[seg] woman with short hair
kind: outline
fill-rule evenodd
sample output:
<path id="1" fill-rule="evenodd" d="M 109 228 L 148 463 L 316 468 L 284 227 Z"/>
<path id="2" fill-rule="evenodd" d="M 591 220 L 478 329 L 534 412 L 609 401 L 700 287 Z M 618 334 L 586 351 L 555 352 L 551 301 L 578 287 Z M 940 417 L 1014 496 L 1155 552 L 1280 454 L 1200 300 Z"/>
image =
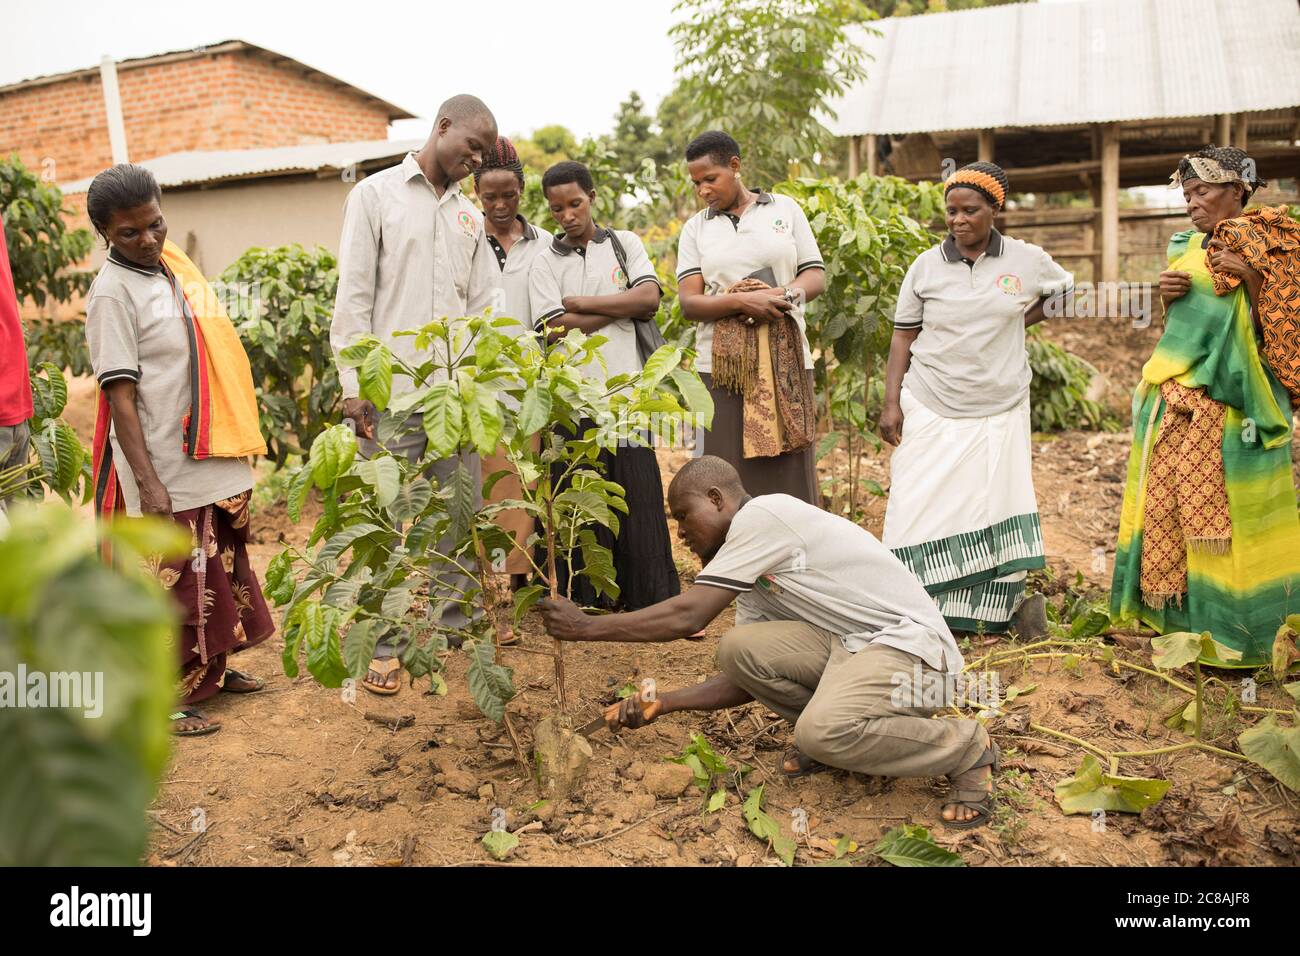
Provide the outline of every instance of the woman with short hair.
<path id="1" fill-rule="evenodd" d="M 685 224 L 679 237 L 677 271 L 681 309 L 687 320 L 697 323 L 695 367 L 709 390 L 715 407 L 712 425 L 697 452 L 717 455 L 737 469 L 747 490 L 755 496 L 782 492 L 820 507 L 821 496 L 816 473 L 813 362 L 806 334 L 804 307 L 825 290 L 825 266 L 807 218 L 799 204 L 788 196 L 744 186 L 739 144 L 729 135 L 716 129 L 697 136 L 685 149 L 687 170 L 705 207 Z"/>
<path id="2" fill-rule="evenodd" d="M 1025 345 L 1025 329 L 1043 319 L 1048 298 L 1069 293 L 1073 279 L 1040 247 L 1000 234 L 993 221 L 1005 204 L 1010 185 L 1001 167 L 980 161 L 959 169 L 944 183 L 948 237 L 913 261 L 899 290 L 880 427 L 882 437 L 896 448 L 891 457 L 891 481 L 882 539 L 925 585 L 953 631 L 1005 633 L 1022 605 L 1027 571 L 1046 566 L 1032 474 L 1029 392 L 1032 375 Z M 1014 621 L 1022 637 L 1045 630 L 1044 598 L 1035 596 Z"/>
<path id="3" fill-rule="evenodd" d="M 275 628 L 245 547 L 249 534 L 249 501 L 254 481 L 249 455 L 265 453 L 248 360 L 237 334 L 200 270 L 168 239 L 158 183 L 146 168 L 122 163 L 96 175 L 88 190 L 87 209 L 92 225 L 108 246 L 108 258 L 92 283 L 87 300 L 86 338 L 100 393 L 94 448 L 95 507 L 98 514 L 155 515 L 170 519 L 190 533 L 191 552 L 175 562 L 152 558 L 148 567 L 183 609 L 179 641 L 181 707 L 171 716 L 175 735 L 209 734 L 220 726 L 192 706 L 222 690 L 245 694 L 263 689 L 264 682 L 228 667 L 228 656 L 265 641 Z"/>
<path id="4" fill-rule="evenodd" d="M 1300 278 L 1296 227 L 1283 210 L 1243 211 L 1247 200 L 1261 185 L 1253 162 L 1241 149 L 1208 146 L 1182 159 L 1171 179 L 1182 188 L 1193 228 L 1171 236 L 1167 267 L 1158 280 L 1167 324 L 1133 397 L 1133 441 L 1116 553 L 1110 610 L 1115 621 L 1139 620 L 1160 632 L 1207 632 L 1227 650 L 1205 660 L 1251 668 L 1268 662 L 1278 630 L 1300 607 L 1300 527 L 1291 462 L 1292 406 L 1281 378 L 1300 371 L 1295 336 L 1270 336 L 1268 323 L 1283 319 Z"/>

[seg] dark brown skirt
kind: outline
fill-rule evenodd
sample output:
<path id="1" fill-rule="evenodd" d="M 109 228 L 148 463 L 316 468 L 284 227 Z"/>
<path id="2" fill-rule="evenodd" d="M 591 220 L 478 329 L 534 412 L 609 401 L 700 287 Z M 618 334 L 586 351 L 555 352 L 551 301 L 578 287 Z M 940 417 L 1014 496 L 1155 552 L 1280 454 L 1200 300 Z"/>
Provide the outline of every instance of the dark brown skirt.
<path id="1" fill-rule="evenodd" d="M 779 493 L 787 494 L 819 507 L 821 499 L 816 472 L 815 443 L 799 451 L 772 457 L 745 459 L 743 453 L 743 398 L 735 392 L 714 386 L 711 374 L 701 372 L 701 377 L 708 388 L 714 403 L 713 427 L 705 435 L 703 453 L 720 457 L 737 469 L 747 493 L 754 496 Z M 808 370 L 810 393 L 812 389 L 813 372 Z"/>
<path id="2" fill-rule="evenodd" d="M 274 623 L 246 550 L 249 528 L 248 492 L 211 505 L 172 513 L 173 521 L 191 533 L 191 556 L 170 563 L 150 562 L 150 569 L 179 604 L 182 614 L 179 647 L 180 678 L 179 695 L 185 704 L 193 704 L 217 694 L 223 684 L 229 655 L 259 644 L 274 634 Z"/>

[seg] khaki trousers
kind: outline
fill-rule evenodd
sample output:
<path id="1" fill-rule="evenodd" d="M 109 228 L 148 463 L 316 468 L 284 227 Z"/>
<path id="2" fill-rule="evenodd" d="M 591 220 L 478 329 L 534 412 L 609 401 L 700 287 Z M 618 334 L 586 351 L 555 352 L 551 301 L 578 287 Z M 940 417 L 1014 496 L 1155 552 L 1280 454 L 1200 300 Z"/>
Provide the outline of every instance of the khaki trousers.
<path id="1" fill-rule="evenodd" d="M 794 725 L 796 746 L 805 755 L 826 765 L 865 774 L 892 777 L 942 776 L 959 773 L 973 766 L 986 749 L 978 722 L 972 719 L 933 719 L 934 707 L 917 706 L 908 689 L 918 664 L 925 675 L 943 676 L 909 653 L 876 642 L 853 654 L 845 649 L 838 635 L 801 622 L 765 622 L 734 627 L 722 637 L 717 654 L 719 666 L 730 680 Z"/>

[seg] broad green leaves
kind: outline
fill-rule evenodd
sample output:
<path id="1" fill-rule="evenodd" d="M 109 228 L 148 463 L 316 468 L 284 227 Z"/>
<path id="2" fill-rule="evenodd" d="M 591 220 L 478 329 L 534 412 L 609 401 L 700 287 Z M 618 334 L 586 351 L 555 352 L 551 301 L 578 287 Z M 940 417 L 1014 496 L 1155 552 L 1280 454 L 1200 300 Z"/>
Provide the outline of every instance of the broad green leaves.
<path id="1" fill-rule="evenodd" d="M 335 481 L 349 470 L 357 452 L 356 436 L 352 430 L 344 425 L 336 425 L 323 432 L 312 444 L 309 461 L 313 483 L 323 491 L 329 488 Z"/>
<path id="2" fill-rule="evenodd" d="M 395 459 L 390 456 L 381 456 L 357 462 L 354 468 L 355 473 L 375 491 L 377 504 L 382 508 L 386 508 L 395 501 L 400 490 L 402 490 L 400 469 Z"/>
<path id="3" fill-rule="evenodd" d="M 476 703 L 485 715 L 498 722 L 504 718 L 505 706 L 515 695 L 512 670 L 495 662 L 495 647 L 490 640 L 482 639 L 473 642 L 468 648 L 470 652 L 470 663 L 467 675 L 468 686 Z"/>
<path id="4" fill-rule="evenodd" d="M 678 757 L 669 758 L 669 762 L 682 764 L 691 768 L 695 776 L 695 784 L 706 789 L 715 775 L 728 773 L 730 769 L 724 760 L 714 751 L 703 734 L 694 733 L 689 744 Z"/>
<path id="5" fill-rule="evenodd" d="M 793 866 L 796 847 L 795 841 L 784 835 L 775 820 L 763 810 L 764 785 L 760 785 L 749 792 L 742 806 L 742 814 L 751 833 L 768 844 L 786 866 Z"/>
<path id="6" fill-rule="evenodd" d="M 1238 741 L 1243 753 L 1253 762 L 1267 770 L 1282 783 L 1293 791 L 1300 791 L 1300 726 L 1285 728 L 1278 724 L 1274 716 L 1270 715 L 1258 725 L 1244 732 L 1239 736 Z"/>
<path id="7" fill-rule="evenodd" d="M 505 830 L 493 830 L 485 834 L 481 840 L 482 845 L 493 858 L 499 861 L 504 861 L 518 845 L 519 839 L 517 835 Z"/>
<path id="8" fill-rule="evenodd" d="M 1214 641 L 1209 631 L 1198 634 L 1190 632 L 1178 632 L 1152 638 L 1152 662 L 1158 669 L 1171 670 L 1190 664 L 1198 660 L 1210 664 L 1225 664 L 1241 660 L 1242 656 L 1240 652 Z"/>
<path id="9" fill-rule="evenodd" d="M 371 401 L 380 412 L 387 408 L 391 396 L 393 377 L 393 363 L 391 351 L 385 346 L 379 345 L 367 353 L 357 371 L 360 398 Z"/>
<path id="10" fill-rule="evenodd" d="M 1104 772 L 1094 755 L 1086 755 L 1077 774 L 1056 785 L 1055 794 L 1058 803 L 1066 814 L 1081 814 L 1100 809 L 1109 812 L 1137 813 L 1162 799 L 1170 787 L 1170 781 L 1140 778 L 1113 776 Z"/>
<path id="11" fill-rule="evenodd" d="M 903 824 L 890 830 L 874 847 L 874 853 L 893 865 L 903 867 L 961 867 L 965 864 L 960 856 L 935 844 L 927 829 L 918 825 Z"/>
<path id="12" fill-rule="evenodd" d="M 10 512 L 10 530 L 0 541 L 0 701 L 0 765 L 12 771 L 0 775 L 0 866 L 133 866 L 143 857 L 151 824 L 144 812 L 153 801 L 171 746 L 167 718 L 174 704 L 176 608 L 171 597 L 139 564 L 133 551 L 157 545 L 170 557 L 188 552 L 188 537 L 171 525 L 153 521 L 124 538 L 105 525 L 98 530 L 126 560 L 112 568 L 96 555 L 96 524 L 63 507 L 16 506 Z M 31 701 L 31 674 L 78 676 L 72 707 L 14 706 L 16 693 Z M 21 664 L 29 676 L 25 686 L 18 686 L 15 677 Z"/>

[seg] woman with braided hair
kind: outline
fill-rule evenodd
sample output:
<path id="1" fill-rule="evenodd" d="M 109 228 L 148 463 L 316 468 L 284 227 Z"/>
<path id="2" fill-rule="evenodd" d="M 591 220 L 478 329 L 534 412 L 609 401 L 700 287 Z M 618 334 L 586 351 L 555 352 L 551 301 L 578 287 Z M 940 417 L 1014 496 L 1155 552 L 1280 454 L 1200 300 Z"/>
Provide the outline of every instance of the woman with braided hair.
<path id="1" fill-rule="evenodd" d="M 1073 278 L 1039 247 L 1000 234 L 992 223 L 1005 204 L 1009 185 L 1004 171 L 992 163 L 977 162 L 958 170 L 945 183 L 947 238 L 911 263 L 899 292 L 880 426 L 882 437 L 896 447 L 891 460 L 891 483 L 882 540 L 920 579 L 954 631 L 1000 633 L 1014 627 L 1023 638 L 1046 632 L 1043 596 L 1023 600 L 1027 570 L 1046 566 L 1032 477 L 1029 398 L 1030 372 L 1024 329 L 1044 319 L 1047 300 L 1070 293 Z"/>
<path id="2" fill-rule="evenodd" d="M 525 185 L 523 166 L 511 141 L 505 137 L 499 137 L 485 152 L 482 163 L 474 172 L 475 192 L 484 213 L 483 245 L 499 266 L 499 283 L 492 307 L 495 314 L 515 318 L 519 325 L 504 327 L 516 335 L 532 328 L 529 288 L 529 272 L 535 257 L 552 240 L 549 234 L 528 221 L 518 212 Z M 534 520 L 522 509 L 499 513 L 496 522 L 514 538 L 517 547 L 506 556 L 501 572 L 509 575 L 512 588 L 523 586 L 531 569 L 525 550 L 527 541 L 534 528 Z M 512 472 L 495 483 L 489 497 L 492 502 L 522 498 L 522 485 L 502 448 L 498 453 L 484 458 L 484 477 L 503 471 Z"/>
<path id="3" fill-rule="evenodd" d="M 1171 179 L 1182 188 L 1193 228 L 1173 235 L 1168 248 L 1168 269 L 1159 275 L 1166 325 L 1133 399 L 1134 435 L 1116 553 L 1111 612 L 1115 621 L 1139 620 L 1161 633 L 1208 631 L 1222 647 L 1207 663 L 1252 667 L 1269 662 L 1280 627 L 1300 609 L 1300 523 L 1291 468 L 1292 412 L 1286 385 L 1300 381 L 1297 311 L 1300 307 L 1300 230 L 1283 208 L 1242 211 L 1260 182 L 1249 158 L 1241 149 L 1208 146 L 1182 159 Z"/>

